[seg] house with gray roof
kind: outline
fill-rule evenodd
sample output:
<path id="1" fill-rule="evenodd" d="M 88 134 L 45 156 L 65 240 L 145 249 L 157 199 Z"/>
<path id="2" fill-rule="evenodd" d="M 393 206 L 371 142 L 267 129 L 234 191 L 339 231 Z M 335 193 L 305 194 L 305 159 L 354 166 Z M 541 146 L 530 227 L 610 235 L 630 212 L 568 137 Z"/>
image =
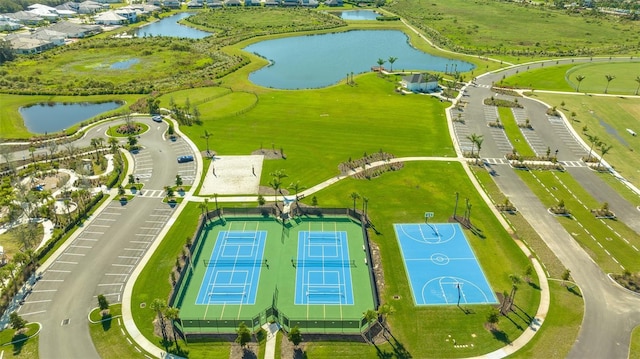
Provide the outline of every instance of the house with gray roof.
<path id="1" fill-rule="evenodd" d="M 102 32 L 102 27 L 99 25 L 79 24 L 67 21 L 61 21 L 47 27 L 48 29 L 60 32 L 65 34 L 67 38 L 82 38 L 91 36 Z"/>
<path id="2" fill-rule="evenodd" d="M 23 27 L 23 25 L 19 23 L 14 20 L 3 15 L 0 15 L 0 31 L 14 31 L 19 29 Z"/>
<path id="3" fill-rule="evenodd" d="M 55 46 L 51 41 L 43 40 L 35 38 L 19 36 L 15 38 L 9 39 L 11 46 L 15 53 L 20 54 L 33 54 L 40 53 L 55 47 Z"/>
<path id="4" fill-rule="evenodd" d="M 78 5 L 78 10 L 76 11 L 80 14 L 92 14 L 109 9 L 109 5 L 103 4 L 93 1 L 84 1 Z"/>
<path id="5" fill-rule="evenodd" d="M 324 2 L 326 6 L 334 7 L 339 6 L 343 6 L 343 0 L 327 0 Z"/>
<path id="6" fill-rule="evenodd" d="M 205 3 L 208 8 L 222 8 L 223 6 L 223 5 L 222 1 L 218 0 L 206 0 Z"/>
<path id="7" fill-rule="evenodd" d="M 224 5 L 228 7 L 241 6 L 242 6 L 242 2 L 241 4 L 240 0 L 224 0 Z"/>
<path id="8" fill-rule="evenodd" d="M 267 0 L 264 2 L 264 6 L 267 7 L 276 7 L 280 5 L 278 0 Z"/>
<path id="9" fill-rule="evenodd" d="M 418 73 L 416 74 L 411 74 L 402 78 L 401 85 L 410 91 L 415 92 L 432 92 L 438 90 L 438 79 L 435 75 L 427 73 Z"/>
<path id="10" fill-rule="evenodd" d="M 176 0 L 164 0 L 163 2 L 163 6 L 170 8 L 180 8 L 181 6 L 180 1 Z"/>
<path id="11" fill-rule="evenodd" d="M 125 17 L 120 15 L 114 11 L 109 11 L 100 13 L 93 17 L 96 24 L 105 25 L 119 25 L 127 23 L 128 19 Z"/>
<path id="12" fill-rule="evenodd" d="M 45 28 L 40 28 L 35 31 L 29 35 L 29 37 L 38 39 L 52 42 L 56 46 L 60 46 L 65 44 L 66 35 L 63 33 Z"/>
<path id="13" fill-rule="evenodd" d="M 301 0 L 301 5 L 305 7 L 310 7 L 315 8 L 319 6 L 319 4 L 317 0 Z"/>
<path id="14" fill-rule="evenodd" d="M 282 6 L 292 7 L 295 6 L 299 6 L 300 4 L 300 0 L 282 0 Z"/>
<path id="15" fill-rule="evenodd" d="M 261 6 L 261 4 L 260 0 L 245 0 L 245 6 Z"/>
<path id="16" fill-rule="evenodd" d="M 44 22 L 43 18 L 33 13 L 26 11 L 20 11 L 13 13 L 5 14 L 5 16 L 10 18 L 14 21 L 26 25 L 38 25 Z"/>

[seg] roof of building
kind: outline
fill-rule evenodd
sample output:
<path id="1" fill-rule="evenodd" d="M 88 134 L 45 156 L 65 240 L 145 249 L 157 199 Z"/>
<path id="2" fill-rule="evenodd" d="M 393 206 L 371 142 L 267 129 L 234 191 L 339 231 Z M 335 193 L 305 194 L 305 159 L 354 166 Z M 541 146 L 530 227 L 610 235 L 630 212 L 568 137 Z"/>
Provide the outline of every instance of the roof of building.
<path id="1" fill-rule="evenodd" d="M 108 11 L 99 14 L 94 17 L 94 20 L 99 21 L 125 21 L 128 19 L 127 18 L 118 14 L 114 11 Z"/>
<path id="2" fill-rule="evenodd" d="M 426 73 L 418 73 L 416 74 L 411 74 L 402 78 L 404 82 L 411 83 L 422 83 L 433 82 L 437 82 L 437 78 L 434 75 Z"/>

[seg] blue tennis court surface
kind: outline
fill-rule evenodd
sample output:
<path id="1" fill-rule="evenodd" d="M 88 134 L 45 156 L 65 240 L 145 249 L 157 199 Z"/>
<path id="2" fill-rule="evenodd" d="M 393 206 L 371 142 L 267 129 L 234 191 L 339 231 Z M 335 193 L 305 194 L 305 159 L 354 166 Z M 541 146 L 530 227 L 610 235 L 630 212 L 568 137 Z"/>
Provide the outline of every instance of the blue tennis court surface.
<path id="1" fill-rule="evenodd" d="M 318 304 L 341 305 L 350 305 L 354 304 L 351 275 L 351 267 L 354 262 L 349 260 L 347 233 L 343 231 L 328 232 L 316 231 L 300 231 L 298 237 L 298 257 L 295 262 L 296 268 L 296 282 L 295 305 Z"/>
<path id="2" fill-rule="evenodd" d="M 256 297 L 267 231 L 220 231 L 209 261 L 205 261 L 206 272 L 200 287 L 195 304 L 255 304 Z"/>
<path id="3" fill-rule="evenodd" d="M 458 223 L 448 224 L 395 224 L 394 227 L 401 250 L 416 305 L 446 305 L 459 303 L 464 304 L 480 304 L 497 303 L 496 298 L 476 258 L 467 241 L 462 229 Z"/>

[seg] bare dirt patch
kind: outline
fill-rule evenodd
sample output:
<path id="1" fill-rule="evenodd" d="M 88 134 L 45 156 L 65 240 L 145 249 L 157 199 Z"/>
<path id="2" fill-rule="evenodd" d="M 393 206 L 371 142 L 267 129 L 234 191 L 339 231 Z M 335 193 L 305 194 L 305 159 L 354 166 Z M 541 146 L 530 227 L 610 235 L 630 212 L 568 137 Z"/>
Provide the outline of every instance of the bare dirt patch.
<path id="1" fill-rule="evenodd" d="M 268 160 L 281 159 L 286 158 L 280 150 L 259 149 L 252 152 L 251 155 L 260 155 L 264 156 L 264 158 Z"/>

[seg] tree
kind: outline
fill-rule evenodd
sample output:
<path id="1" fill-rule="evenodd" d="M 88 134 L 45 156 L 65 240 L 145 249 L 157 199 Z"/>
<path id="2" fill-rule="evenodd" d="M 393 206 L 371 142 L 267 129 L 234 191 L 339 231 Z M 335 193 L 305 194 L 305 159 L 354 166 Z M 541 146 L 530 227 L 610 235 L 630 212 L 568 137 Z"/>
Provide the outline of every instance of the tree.
<path id="1" fill-rule="evenodd" d="M 169 322 L 170 322 L 175 345 L 177 350 L 179 351 L 178 338 L 177 332 L 176 330 L 175 321 L 179 319 L 179 309 L 175 307 L 167 307 L 164 312 L 164 315 Z"/>
<path id="2" fill-rule="evenodd" d="M 569 269 L 565 269 L 562 274 L 561 277 L 562 281 L 561 285 L 563 285 L 564 286 L 566 281 L 568 281 L 570 279 L 570 275 L 571 271 Z"/>
<path id="3" fill-rule="evenodd" d="M 129 145 L 132 150 L 136 145 L 137 145 L 138 141 L 137 137 L 132 135 L 129 135 L 127 138 L 128 145 Z"/>
<path id="4" fill-rule="evenodd" d="M 378 314 L 382 320 L 383 326 L 386 330 L 386 326 L 385 324 L 389 316 L 395 313 L 395 309 L 392 305 L 388 304 L 382 304 L 378 309 Z"/>
<path id="5" fill-rule="evenodd" d="M 356 192 L 355 191 L 351 193 L 350 196 L 353 201 L 353 210 L 355 213 L 356 209 L 356 202 L 360 197 L 360 195 Z"/>
<path id="6" fill-rule="evenodd" d="M 600 159 L 598 163 L 597 167 L 600 168 L 604 155 L 606 155 L 613 147 L 613 145 L 608 145 L 604 143 L 601 143 L 601 145 L 599 149 L 601 153 Z"/>
<path id="7" fill-rule="evenodd" d="M 108 142 L 110 146 L 111 152 L 115 154 L 116 153 L 118 149 L 119 143 L 118 139 L 114 137 L 110 137 L 108 141 Z"/>
<path id="8" fill-rule="evenodd" d="M 368 324 L 369 341 L 371 342 L 372 341 L 371 337 L 371 333 L 370 331 L 372 323 L 378 318 L 378 313 L 374 310 L 370 309 L 363 313 L 364 317 Z"/>
<path id="9" fill-rule="evenodd" d="M 11 45 L 11 42 L 3 39 L 4 40 L 0 40 L 0 65 L 6 62 L 11 61 L 15 58 L 14 50 L 13 49 Z M 16 11 L 15 12 L 22 10 L 18 4 Z"/>
<path id="10" fill-rule="evenodd" d="M 592 135 L 588 135 L 587 133 L 587 136 L 591 144 L 590 148 L 586 162 L 589 162 L 591 158 L 591 154 L 594 146 L 599 146 L 600 144 L 600 140 L 598 136 Z"/>
<path id="11" fill-rule="evenodd" d="M 487 321 L 493 329 L 498 324 L 499 320 L 499 313 L 496 309 L 492 307 L 487 315 Z"/>
<path id="12" fill-rule="evenodd" d="M 525 268 L 524 273 L 524 278 L 527 283 L 530 283 L 531 281 L 531 276 L 533 273 L 533 267 L 530 265 L 529 265 Z"/>
<path id="13" fill-rule="evenodd" d="M 482 136 L 475 133 L 469 134 L 466 138 L 471 141 L 472 145 L 472 147 L 471 156 L 474 157 L 474 154 L 475 146 L 479 137 L 483 137 Z"/>
<path id="14" fill-rule="evenodd" d="M 169 199 L 173 197 L 174 195 L 174 191 L 172 187 L 170 186 L 165 186 L 165 189 L 166 195 Z"/>
<path id="15" fill-rule="evenodd" d="M 93 147 L 96 154 L 96 159 L 98 159 L 98 148 L 102 146 L 101 145 L 104 140 L 102 137 L 95 137 L 97 138 L 92 138 L 90 141 L 91 146 Z"/>
<path id="16" fill-rule="evenodd" d="M 296 207 L 297 209 L 299 204 L 298 201 L 298 193 L 307 188 L 304 186 L 300 185 L 300 181 L 299 180 L 295 182 L 292 182 L 288 187 L 288 189 L 292 189 L 293 190 L 295 194 L 295 199 Z"/>
<path id="17" fill-rule="evenodd" d="M 288 177 L 284 171 L 284 169 L 280 169 L 270 173 L 270 176 L 273 176 L 272 180 L 269 184 L 274 190 L 274 201 L 277 207 L 277 194 L 281 187 L 282 183 L 282 178 Z"/>
<path id="18" fill-rule="evenodd" d="M 206 147 L 207 155 L 211 154 L 210 153 L 209 142 L 209 138 L 210 138 L 212 134 L 211 134 L 206 130 L 204 130 L 204 134 L 200 137 L 203 138 L 206 140 Z"/>
<path id="19" fill-rule="evenodd" d="M 576 92 L 579 92 L 580 85 L 581 83 L 585 78 L 585 76 L 583 75 L 578 75 L 577 74 L 576 79 L 578 83 L 578 85 L 576 89 Z"/>
<path id="20" fill-rule="evenodd" d="M 311 202 L 312 206 L 316 207 L 318 205 L 318 201 L 316 196 L 314 195 L 312 198 Z"/>
<path id="21" fill-rule="evenodd" d="M 299 328 L 297 325 L 292 328 L 291 329 L 288 335 L 288 339 L 293 343 L 295 347 L 299 347 L 298 346 L 302 341 L 303 339 Z"/>
<path id="22" fill-rule="evenodd" d="M 26 325 L 27 321 L 22 318 L 17 312 L 12 312 L 10 315 L 10 322 L 13 329 L 17 331 L 24 328 Z"/>
<path id="23" fill-rule="evenodd" d="M 154 298 L 150 305 L 150 309 L 154 311 L 156 314 L 157 319 L 161 329 L 162 337 L 165 342 L 167 341 L 167 335 L 166 331 L 165 322 L 164 312 L 167 306 L 167 304 L 165 300 L 158 298 Z"/>
<path id="24" fill-rule="evenodd" d="M 480 158 L 480 153 L 482 146 L 482 144 L 484 140 L 482 135 L 478 135 L 476 139 L 477 153 L 478 158 Z"/>
<path id="25" fill-rule="evenodd" d="M 388 61 L 390 65 L 390 69 L 391 73 L 393 71 L 392 66 L 393 68 L 393 63 L 399 58 L 395 57 L 389 57 L 387 61 Z"/>
<path id="26" fill-rule="evenodd" d="M 638 95 L 640 88 L 640 76 L 638 76 L 633 80 L 635 81 L 639 84 L 638 85 L 635 91 L 635 95 Z"/>
<path id="27" fill-rule="evenodd" d="M 180 175 L 178 174 L 177 174 L 175 179 L 175 183 L 177 187 L 181 187 L 183 183 L 183 181 Z"/>
<path id="28" fill-rule="evenodd" d="M 604 91 L 605 95 L 607 93 L 609 85 L 612 80 L 616 78 L 615 76 L 608 74 L 606 74 L 605 77 L 607 81 L 607 84 Z"/>
<path id="29" fill-rule="evenodd" d="M 521 280 L 519 276 L 514 274 L 510 274 L 509 277 L 512 283 L 512 287 L 511 292 L 509 296 L 509 304 L 508 308 L 505 308 L 505 311 L 510 310 L 515 300 L 515 296 L 518 288 L 518 286 L 521 282 Z"/>
<path id="30" fill-rule="evenodd" d="M 249 329 L 244 322 L 240 322 L 240 324 L 237 330 L 237 337 L 235 341 L 243 348 L 245 347 L 247 343 L 251 341 L 251 333 Z"/>
<path id="31" fill-rule="evenodd" d="M 109 303 L 103 294 L 99 294 L 97 298 L 100 310 L 105 310 L 109 309 Z"/>
<path id="32" fill-rule="evenodd" d="M 155 114 L 159 112 L 159 108 L 160 100 L 152 97 L 148 97 L 146 100 L 148 108 L 150 114 Z"/>
<path id="33" fill-rule="evenodd" d="M 386 61 L 381 58 L 380 57 L 377 61 L 377 63 L 379 66 L 379 73 L 383 72 L 382 71 L 383 66 L 385 62 Z"/>

